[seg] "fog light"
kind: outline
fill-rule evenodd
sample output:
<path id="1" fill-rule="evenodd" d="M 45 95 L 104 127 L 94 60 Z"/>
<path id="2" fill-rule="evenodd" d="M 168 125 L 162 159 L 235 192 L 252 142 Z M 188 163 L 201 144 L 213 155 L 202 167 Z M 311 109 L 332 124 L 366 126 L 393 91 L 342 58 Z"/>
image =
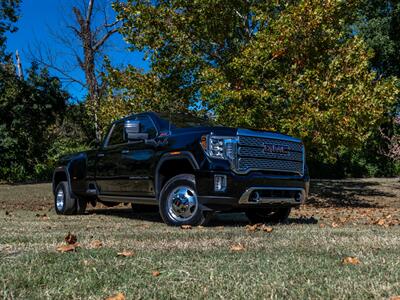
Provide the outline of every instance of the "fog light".
<path id="1" fill-rule="evenodd" d="M 215 175 L 214 178 L 214 190 L 217 192 L 222 192 L 226 191 L 227 185 L 227 179 L 226 175 Z"/>

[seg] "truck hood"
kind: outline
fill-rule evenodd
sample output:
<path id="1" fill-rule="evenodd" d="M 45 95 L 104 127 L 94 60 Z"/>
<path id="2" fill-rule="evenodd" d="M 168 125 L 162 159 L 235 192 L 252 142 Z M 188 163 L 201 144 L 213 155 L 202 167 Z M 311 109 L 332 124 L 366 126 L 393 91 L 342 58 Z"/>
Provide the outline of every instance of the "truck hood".
<path id="1" fill-rule="evenodd" d="M 213 127 L 209 127 L 199 127 L 183 128 L 173 129 L 171 134 L 178 134 L 201 133 L 205 133 L 203 134 L 211 133 L 218 136 L 248 136 L 274 139 L 283 140 L 289 141 L 297 143 L 303 142 L 300 139 L 284 134 L 277 132 L 257 130 L 246 129 L 242 128 L 237 128 L 217 126 Z"/>

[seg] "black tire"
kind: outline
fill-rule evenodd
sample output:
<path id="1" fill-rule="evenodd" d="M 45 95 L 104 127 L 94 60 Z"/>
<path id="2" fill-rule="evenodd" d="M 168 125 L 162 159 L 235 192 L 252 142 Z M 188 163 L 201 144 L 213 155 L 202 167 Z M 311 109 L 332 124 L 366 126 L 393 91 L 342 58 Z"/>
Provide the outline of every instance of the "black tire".
<path id="1" fill-rule="evenodd" d="M 282 207 L 273 210 L 269 209 L 260 209 L 248 210 L 245 212 L 247 217 L 250 221 L 250 222 L 254 224 L 259 223 L 286 223 L 291 211 L 291 207 Z"/>
<path id="2" fill-rule="evenodd" d="M 71 197 L 69 186 L 67 181 L 61 181 L 57 186 L 55 192 L 55 196 L 54 200 L 55 210 L 57 214 L 68 215 L 75 214 L 76 212 L 76 199 Z M 59 199 L 58 206 L 57 203 L 57 199 Z"/>
<path id="3" fill-rule="evenodd" d="M 189 225 L 196 226 L 201 225 L 205 225 L 209 219 L 210 212 L 204 212 L 198 200 L 194 175 L 190 174 L 181 174 L 169 179 L 162 189 L 160 195 L 159 211 L 162 218 L 164 222 L 168 225 L 174 226 Z M 168 202 L 170 196 L 176 189 L 182 187 L 191 191 L 191 195 L 194 200 L 197 204 L 191 216 L 183 220 L 184 219 L 175 218 L 174 213 L 170 212 L 173 211 Z"/>
<path id="4" fill-rule="evenodd" d="M 131 206 L 134 213 L 151 213 L 158 212 L 159 210 L 159 208 L 155 205 L 147 205 L 131 203 Z"/>

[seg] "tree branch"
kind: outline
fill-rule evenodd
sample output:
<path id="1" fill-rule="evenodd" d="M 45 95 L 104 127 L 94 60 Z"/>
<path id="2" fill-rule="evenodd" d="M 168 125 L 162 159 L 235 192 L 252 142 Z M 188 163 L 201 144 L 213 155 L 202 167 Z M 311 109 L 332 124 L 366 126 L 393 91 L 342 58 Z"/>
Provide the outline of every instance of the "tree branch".
<path id="1" fill-rule="evenodd" d="M 115 28 L 111 30 L 106 33 L 93 47 L 93 51 L 97 51 L 106 41 L 110 36 L 118 31 L 118 30 L 119 29 Z"/>

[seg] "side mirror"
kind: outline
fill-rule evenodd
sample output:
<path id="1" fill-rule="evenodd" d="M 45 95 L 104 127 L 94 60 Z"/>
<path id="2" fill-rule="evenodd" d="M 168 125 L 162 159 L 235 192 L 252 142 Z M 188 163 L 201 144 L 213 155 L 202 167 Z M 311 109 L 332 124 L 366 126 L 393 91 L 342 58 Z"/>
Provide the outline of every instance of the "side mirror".
<path id="1" fill-rule="evenodd" d="M 146 133 L 140 133 L 140 121 L 131 120 L 127 120 L 124 124 L 124 132 L 127 140 L 129 141 L 133 141 L 144 140 L 148 139 L 148 134 Z"/>

